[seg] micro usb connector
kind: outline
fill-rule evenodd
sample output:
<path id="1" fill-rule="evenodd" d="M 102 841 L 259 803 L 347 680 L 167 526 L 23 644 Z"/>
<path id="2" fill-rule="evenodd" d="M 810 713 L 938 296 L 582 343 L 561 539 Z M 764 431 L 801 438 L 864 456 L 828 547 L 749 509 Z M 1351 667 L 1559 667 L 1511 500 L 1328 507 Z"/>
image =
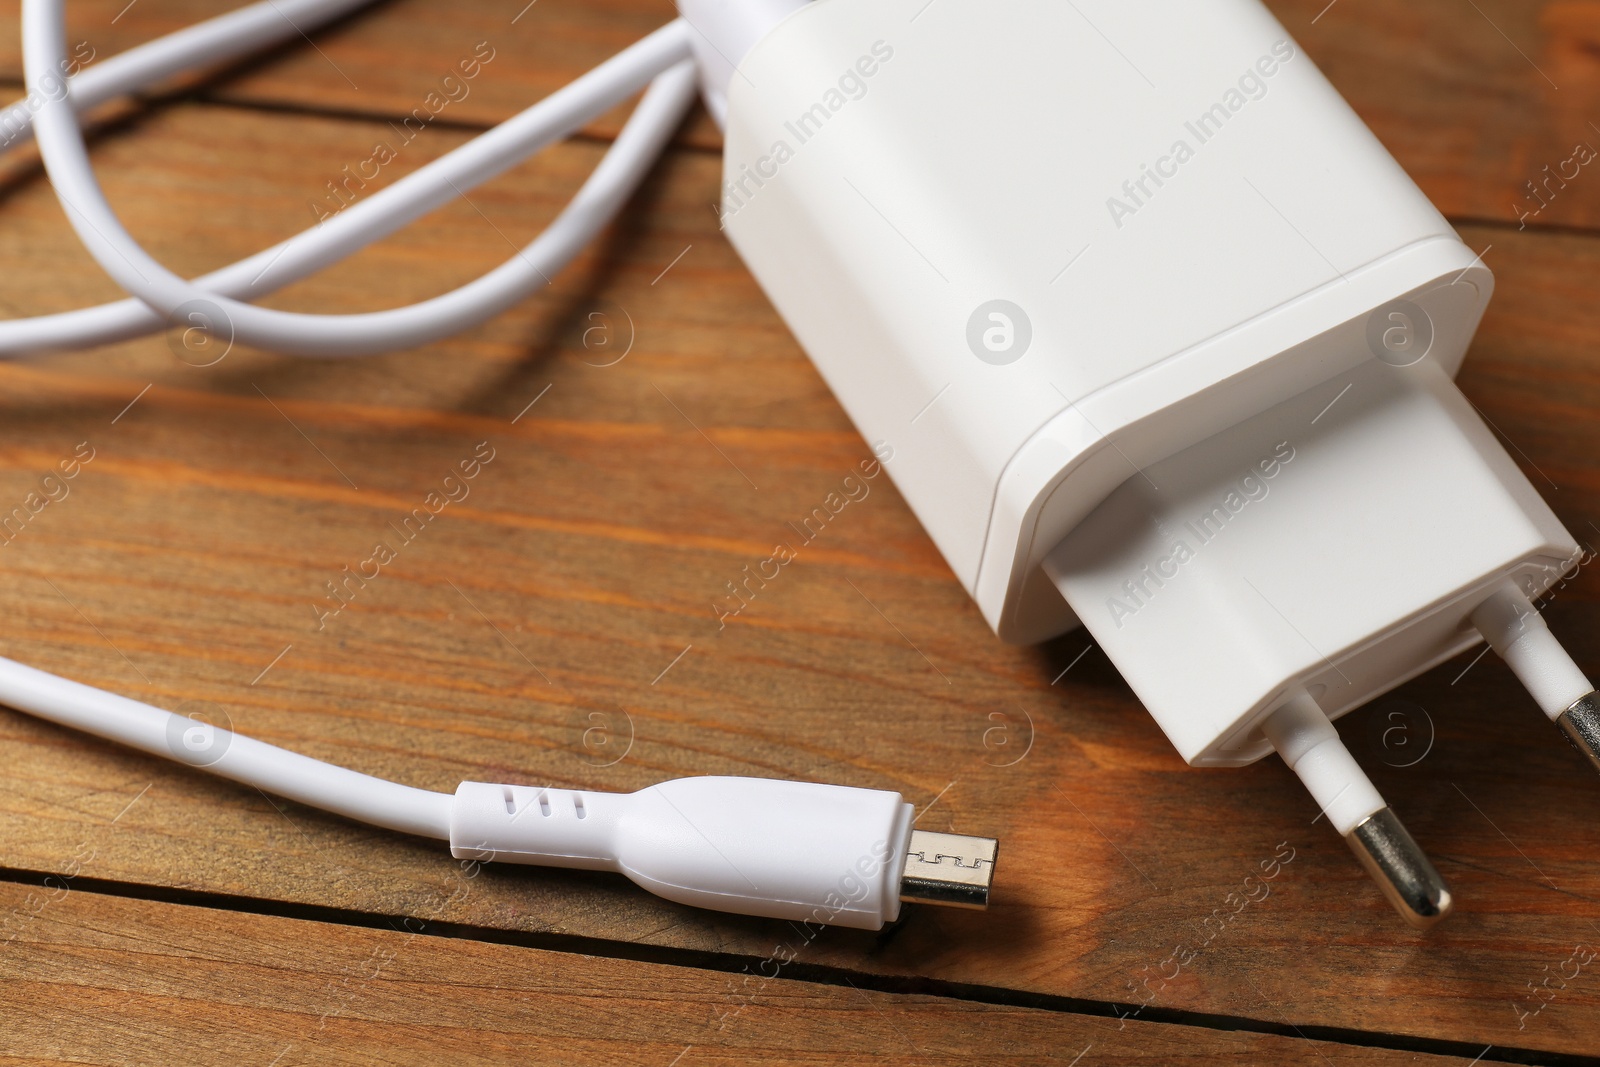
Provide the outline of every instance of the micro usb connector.
<path id="1" fill-rule="evenodd" d="M 825 925 L 877 930 L 900 917 L 904 900 L 979 909 L 987 905 L 998 846 L 995 839 L 914 830 L 914 808 L 897 792 L 811 783 L 738 777 L 704 776 L 665 781 L 630 794 L 466 782 L 457 788 L 450 819 L 450 841 L 455 858 L 619 871 L 644 888 L 675 902 L 723 911 Z"/>
<path id="2" fill-rule="evenodd" d="M 978 909 L 987 908 L 999 843 L 992 838 L 913 830 L 907 850 L 907 860 L 900 886 L 901 901 Z"/>

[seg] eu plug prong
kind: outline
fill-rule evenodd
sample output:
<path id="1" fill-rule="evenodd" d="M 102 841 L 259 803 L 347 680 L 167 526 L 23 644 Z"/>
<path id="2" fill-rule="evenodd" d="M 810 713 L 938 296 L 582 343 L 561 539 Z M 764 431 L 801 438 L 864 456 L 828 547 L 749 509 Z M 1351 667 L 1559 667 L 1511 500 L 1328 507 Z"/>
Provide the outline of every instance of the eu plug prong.
<path id="1" fill-rule="evenodd" d="M 1345 836 L 1346 842 L 1392 904 L 1407 922 L 1420 929 L 1426 929 L 1448 915 L 1454 905 L 1450 891 L 1437 870 L 1389 807 L 1383 807 L 1362 821 Z"/>
<path id="2" fill-rule="evenodd" d="M 1531 602 L 1509 581 L 1475 610 L 1471 621 L 1512 670 L 1547 717 L 1551 719 L 1596 769 L 1600 771 L 1600 695 L 1557 639 Z"/>
<path id="3" fill-rule="evenodd" d="M 1450 914 L 1453 904 L 1452 894 L 1440 874 L 1388 806 L 1341 741 L 1335 728 L 1313 698 L 1301 691 L 1266 719 L 1262 729 L 1289 767 L 1302 779 L 1323 813 L 1342 836 L 1397 911 L 1410 925 L 1424 930 Z"/>
<path id="4" fill-rule="evenodd" d="M 1577 748 L 1585 755 L 1596 770 L 1600 772 L 1600 693 L 1592 691 L 1568 707 L 1556 720 L 1557 724 Z"/>

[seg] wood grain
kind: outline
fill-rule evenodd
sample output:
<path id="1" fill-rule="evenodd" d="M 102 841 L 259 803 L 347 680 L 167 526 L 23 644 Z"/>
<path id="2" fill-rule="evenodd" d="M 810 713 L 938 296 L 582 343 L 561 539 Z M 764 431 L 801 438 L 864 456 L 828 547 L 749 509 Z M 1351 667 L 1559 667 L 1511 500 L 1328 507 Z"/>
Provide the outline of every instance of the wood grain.
<path id="1" fill-rule="evenodd" d="M 205 370 L 179 360 L 165 337 L 0 369 L 0 504 L 20 499 L 82 440 L 96 453 L 71 490 L 0 551 L 0 649 L 24 662 L 172 707 L 208 700 L 241 731 L 364 771 L 442 790 L 467 777 L 625 790 L 684 773 L 753 773 L 896 789 L 927 810 L 922 826 L 999 834 L 1005 840 L 996 906 L 984 916 L 919 909 L 884 936 L 830 931 L 801 954 L 809 973 L 1090 1004 L 1108 1018 L 1153 997 L 1141 1014 L 1175 1030 L 1184 1014 L 1347 1035 L 1336 1062 L 1365 1055 L 1354 1036 L 1494 1046 L 1485 1060 L 1600 1050 L 1600 977 L 1584 972 L 1537 1013 L 1531 992 L 1580 945 L 1600 942 L 1600 800 L 1593 779 L 1494 658 L 1450 664 L 1343 722 L 1345 735 L 1459 892 L 1462 913 L 1426 938 L 1402 928 L 1282 766 L 1202 773 L 1185 768 L 1100 653 L 1075 634 L 1034 650 L 999 646 L 889 483 L 880 479 L 725 627 L 712 606 L 868 453 L 715 227 L 716 156 L 687 145 L 671 153 L 621 226 L 544 293 L 464 338 L 372 360 L 325 364 L 240 350 Z M 767 959 L 786 927 L 678 908 L 601 874 L 491 870 L 463 900 L 444 850 L 337 820 L 5 712 L 0 721 L 0 868 L 61 873 L 82 858 L 86 878 L 438 922 L 547 939 L 578 937 L 730 965 Z M 385 127 L 381 119 L 282 112 L 281 71 L 309 61 L 295 51 L 253 71 L 258 97 L 162 106 L 101 134 L 95 149 L 110 196 L 135 233 L 176 269 L 199 273 L 307 226 L 310 200 Z M 1540 227 L 1462 226 L 1500 282 L 1461 382 L 1574 532 L 1600 538 L 1600 375 L 1594 238 Z M 501 261 L 551 217 L 602 147 L 577 141 L 269 303 L 324 311 L 379 307 L 439 292 Z M 73 240 L 38 175 L 22 166 L 0 190 L 0 257 L 6 315 L 60 310 L 116 295 Z M 327 590 L 483 440 L 496 452 L 471 488 L 336 616 L 318 624 Z M 1296 851 L 1267 900 L 1241 914 L 1174 978 L 1167 962 L 1247 875 L 1285 843 Z M 1552 604 L 1549 616 L 1582 662 L 1600 663 L 1600 585 L 1587 569 Z M 340 32 L 373 41 L 428 43 L 399 2 Z M 469 131 L 434 127 L 394 162 L 390 181 L 469 136 Z M 1381 9 L 1345 0 L 1317 22 L 1382 18 Z M 1424 759 L 1386 731 L 1400 711 Z M 155 15 L 120 32 L 146 37 L 165 26 Z M 1564 211 L 1600 207 L 1600 185 Z"/>
<path id="2" fill-rule="evenodd" d="M 1343 1046 L 1333 1042 L 1101 1018 L 770 977 L 763 971 L 721 974 L 703 969 L 613 960 L 434 936 L 419 925 L 373 929 L 109 897 L 70 889 L 0 885 L 0 909 L 15 930 L 0 948 L 0 1062 L 99 1064 L 228 1062 L 286 1067 L 312 1063 L 463 1064 L 595 1065 L 804 1064 L 838 1063 L 1035 1065 L 1076 1062 L 1130 1064 L 1275 1064 L 1333 1052 L 1347 1065 L 1466 1064 L 1465 1058 Z"/>

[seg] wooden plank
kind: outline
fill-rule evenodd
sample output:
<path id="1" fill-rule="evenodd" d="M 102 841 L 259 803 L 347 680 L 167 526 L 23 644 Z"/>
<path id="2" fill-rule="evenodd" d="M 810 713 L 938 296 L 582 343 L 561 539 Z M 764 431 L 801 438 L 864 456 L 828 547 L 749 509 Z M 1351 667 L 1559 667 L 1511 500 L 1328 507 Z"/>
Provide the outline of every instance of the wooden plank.
<path id="1" fill-rule="evenodd" d="M 0 948 L 0 1062 L 93 1064 L 218 1062 L 292 1065 L 318 1063 L 461 1064 L 698 1064 L 949 1063 L 1012 1065 L 1055 1063 L 1186 1064 L 1278 1063 L 1331 1053 L 1347 1064 L 1467 1064 L 1467 1058 L 1345 1046 L 1333 1042 L 1104 1018 L 788 979 L 592 957 L 429 935 L 421 926 L 374 929 L 95 895 L 64 884 L 47 888 L 0 884 L 0 915 L 7 916 L 7 937 Z"/>
<path id="2" fill-rule="evenodd" d="M 1579 143 L 1600 151 L 1600 77 L 1600 7 L 1583 1 L 1417 0 L 1402 5 L 1371 0 L 1269 0 L 1268 5 L 1446 215 L 1519 225 L 1600 225 L 1600 202 L 1589 167 L 1570 162 Z M 440 118 L 479 124 L 494 123 L 534 101 L 672 17 L 673 9 L 665 0 L 543 0 L 528 10 L 520 0 L 477 5 L 470 20 L 448 5 L 398 0 L 317 36 L 318 50 L 292 49 L 214 87 L 213 96 L 240 102 L 395 117 L 411 113 L 455 61 L 487 39 L 497 57 Z M 103 57 L 211 14 L 215 6 L 196 0 L 144 0 L 118 19 L 126 0 L 77 0 L 68 7 L 74 42 L 87 41 Z M 0 75 L 20 76 L 15 0 L 0 4 Z M 716 150 L 721 137 L 701 111 L 683 136 L 688 143 Z M 613 135 L 623 116 L 619 111 L 590 128 L 599 136 Z"/>
<path id="3" fill-rule="evenodd" d="M 1268 0 L 1274 12 L 1409 173 L 1447 216 L 1517 226 L 1596 226 L 1600 221 L 1600 183 L 1583 159 L 1599 159 L 1600 72 L 1594 53 L 1600 38 L 1600 7 L 1588 2 L 1480 0 L 1465 5 L 1446 0 L 1386 4 L 1378 0 Z M 1574 158 L 1579 144 L 1588 149 Z"/>
<path id="4" fill-rule="evenodd" d="M 1391 799 L 1457 885 L 1463 913 L 1426 939 L 1399 926 L 1286 771 L 1275 763 L 1211 774 L 1185 769 L 1102 657 L 1072 635 L 1037 650 L 998 646 L 889 484 L 879 479 L 724 627 L 712 606 L 868 453 L 714 227 L 715 158 L 675 152 L 620 231 L 541 296 L 462 339 L 378 359 L 328 364 L 237 351 L 205 371 L 179 361 L 162 338 L 0 370 L 0 500 L 19 500 L 82 440 L 97 452 L 71 489 L 4 549 L 0 646 L 16 659 L 167 705 L 214 701 L 239 730 L 371 773 L 446 791 L 466 777 L 628 790 L 680 773 L 756 773 L 896 789 L 929 810 L 923 826 L 997 833 L 1005 840 L 997 905 L 986 916 L 919 909 L 886 938 L 832 931 L 803 952 L 818 967 L 1086 1000 L 1246 1019 L 1587 1055 L 1598 1045 L 1600 988 L 1586 971 L 1532 1016 L 1534 988 L 1595 935 L 1600 799 L 1588 774 L 1494 660 L 1448 666 L 1400 692 L 1432 715 L 1434 746 L 1414 767 L 1383 767 L 1386 704 L 1350 718 L 1345 727 Z M 497 870 L 470 899 L 440 904 L 454 865 L 440 848 L 364 829 L 10 714 L 0 717 L 0 867 L 60 872 L 88 841 L 94 878 L 763 958 L 785 929 L 671 906 L 604 875 Z M 112 203 L 175 268 L 196 272 L 251 252 L 306 224 L 306 201 L 372 134 L 361 124 L 191 105 L 169 109 L 97 145 Z M 1584 237 L 1467 230 L 1501 274 L 1501 289 L 1463 383 L 1470 395 L 1556 488 L 1550 498 L 1574 530 L 1596 520 L 1594 302 L 1574 299 L 1600 254 Z M 547 218 L 600 149 L 570 144 L 276 302 L 344 311 L 418 298 L 492 265 Z M 47 190 L 37 181 L 16 185 L 0 205 L 0 258 L 30 268 L 7 279 L 12 314 L 75 306 L 111 292 L 69 237 Z M 497 450 L 465 499 L 319 630 L 316 604 L 481 440 Z M 1296 851 L 1265 902 L 1253 904 L 1164 985 L 1158 975 L 1281 843 Z M 1551 615 L 1583 662 L 1600 662 L 1595 579 L 1588 570 L 1554 604 Z M 634 337 L 625 359 L 583 342 L 597 311 Z M 439 129 L 394 165 L 401 174 L 465 135 Z"/>

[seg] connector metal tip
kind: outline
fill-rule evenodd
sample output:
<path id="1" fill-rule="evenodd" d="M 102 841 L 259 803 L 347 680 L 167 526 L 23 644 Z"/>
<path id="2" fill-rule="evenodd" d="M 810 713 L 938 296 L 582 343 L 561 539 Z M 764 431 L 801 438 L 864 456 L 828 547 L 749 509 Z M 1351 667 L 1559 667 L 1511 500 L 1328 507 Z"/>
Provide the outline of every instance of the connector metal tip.
<path id="1" fill-rule="evenodd" d="M 907 860 L 900 887 L 900 900 L 910 902 L 926 903 L 982 910 L 988 905 L 998 848 L 997 839 L 925 831 L 913 830 L 907 851 Z"/>
<path id="2" fill-rule="evenodd" d="M 1555 721 L 1572 742 L 1588 759 L 1596 769 L 1600 771 L 1600 692 L 1591 692 L 1569 706 Z"/>
<path id="3" fill-rule="evenodd" d="M 1362 864 L 1377 882 L 1390 902 L 1409 924 L 1419 929 L 1427 929 L 1449 915 L 1453 907 L 1453 896 L 1441 875 L 1391 810 L 1386 806 L 1364 820 L 1344 837 Z"/>

